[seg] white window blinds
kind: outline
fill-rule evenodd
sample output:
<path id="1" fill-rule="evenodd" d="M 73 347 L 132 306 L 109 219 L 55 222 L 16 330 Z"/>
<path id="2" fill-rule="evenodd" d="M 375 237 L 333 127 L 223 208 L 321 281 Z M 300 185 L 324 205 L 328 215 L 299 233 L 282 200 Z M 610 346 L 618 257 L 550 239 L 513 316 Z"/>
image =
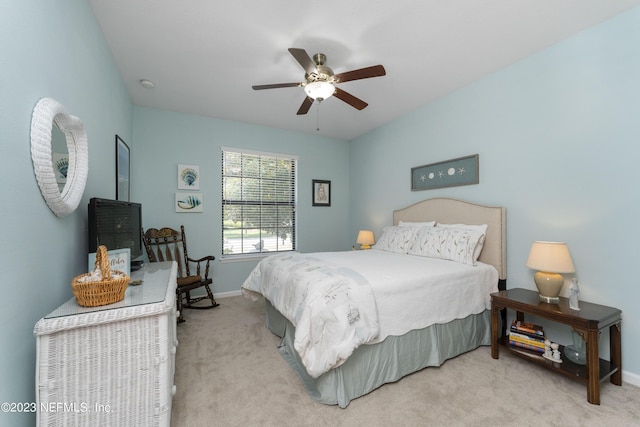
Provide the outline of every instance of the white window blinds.
<path id="1" fill-rule="evenodd" d="M 289 251 L 295 250 L 296 188 L 296 157 L 277 154 L 254 152 L 228 148 L 222 148 L 222 225 L 223 257 L 255 253 Z"/>

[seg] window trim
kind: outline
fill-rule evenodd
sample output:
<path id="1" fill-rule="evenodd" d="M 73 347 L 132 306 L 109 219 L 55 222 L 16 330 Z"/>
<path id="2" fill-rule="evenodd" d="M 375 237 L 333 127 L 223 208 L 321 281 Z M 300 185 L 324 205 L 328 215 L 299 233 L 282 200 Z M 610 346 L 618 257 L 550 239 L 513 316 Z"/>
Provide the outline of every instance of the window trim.
<path id="1" fill-rule="evenodd" d="M 221 222 L 221 262 L 236 262 L 258 260 L 270 255 L 286 252 L 296 251 L 298 234 L 297 230 L 298 192 L 298 170 L 299 156 L 283 153 L 268 152 L 225 146 L 221 146 Z M 224 211 L 225 207 L 224 174 L 224 160 L 225 152 L 253 155 L 263 157 L 269 157 L 279 159 L 285 159 L 294 162 L 293 183 L 293 216 L 294 220 L 293 229 L 293 233 L 294 239 L 292 243 L 293 249 L 270 252 L 243 253 L 229 254 L 224 253 L 225 246 L 224 239 Z"/>

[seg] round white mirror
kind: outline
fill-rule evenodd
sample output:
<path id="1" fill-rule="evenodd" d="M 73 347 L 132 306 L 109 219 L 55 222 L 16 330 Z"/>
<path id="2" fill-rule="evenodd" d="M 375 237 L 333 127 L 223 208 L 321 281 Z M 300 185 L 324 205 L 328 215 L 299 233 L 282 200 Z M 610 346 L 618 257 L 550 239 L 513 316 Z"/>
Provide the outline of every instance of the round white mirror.
<path id="1" fill-rule="evenodd" d="M 31 127 L 31 154 L 37 181 L 41 192 L 48 206 L 56 216 L 61 217 L 68 215 L 74 211 L 78 206 L 83 194 L 88 174 L 88 150 L 87 135 L 83 123 L 76 117 L 68 114 L 60 103 L 50 98 L 42 98 L 36 105 L 33 111 Z M 54 166 L 52 147 L 52 133 L 54 124 L 65 135 L 68 155 L 68 165 L 64 187 L 60 190 Z"/>

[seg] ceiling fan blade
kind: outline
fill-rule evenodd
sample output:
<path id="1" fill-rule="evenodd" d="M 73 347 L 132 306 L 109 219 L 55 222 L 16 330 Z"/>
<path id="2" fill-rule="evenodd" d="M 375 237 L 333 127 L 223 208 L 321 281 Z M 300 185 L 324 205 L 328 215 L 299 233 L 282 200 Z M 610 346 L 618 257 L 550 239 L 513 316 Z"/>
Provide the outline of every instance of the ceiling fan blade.
<path id="1" fill-rule="evenodd" d="M 334 75 L 334 80 L 336 83 L 340 83 L 348 81 L 363 79 L 375 77 L 382 76 L 386 75 L 386 71 L 382 65 L 376 65 L 369 67 L 363 68 Z"/>
<path id="2" fill-rule="evenodd" d="M 297 113 L 297 115 L 302 115 L 307 114 L 310 108 L 314 101 L 313 99 L 307 96 L 300 107 Z"/>
<path id="3" fill-rule="evenodd" d="M 298 87 L 301 86 L 301 83 L 283 83 L 281 84 L 275 84 L 259 85 L 255 85 L 251 87 L 255 90 L 271 89 L 276 88 L 294 87 Z"/>
<path id="4" fill-rule="evenodd" d="M 335 91 L 333 95 L 334 96 L 355 108 L 359 110 L 362 110 L 368 106 L 368 104 L 360 99 L 341 89 L 336 87 Z"/>
<path id="5" fill-rule="evenodd" d="M 317 73 L 316 65 L 308 54 L 304 49 L 294 48 L 289 48 L 288 50 L 300 64 L 306 72 L 308 74 Z"/>

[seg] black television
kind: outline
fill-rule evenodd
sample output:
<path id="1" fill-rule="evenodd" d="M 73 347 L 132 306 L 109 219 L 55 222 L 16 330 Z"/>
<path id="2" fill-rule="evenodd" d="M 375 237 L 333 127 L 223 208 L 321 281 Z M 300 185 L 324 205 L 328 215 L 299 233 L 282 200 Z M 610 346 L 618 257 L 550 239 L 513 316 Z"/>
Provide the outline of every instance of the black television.
<path id="1" fill-rule="evenodd" d="M 97 198 L 91 198 L 88 207 L 89 253 L 97 252 L 97 246 L 104 245 L 109 250 L 130 248 L 131 254 L 131 268 L 141 265 L 143 253 L 141 231 L 142 227 L 141 216 L 141 204 L 137 203 L 105 199 Z"/>

